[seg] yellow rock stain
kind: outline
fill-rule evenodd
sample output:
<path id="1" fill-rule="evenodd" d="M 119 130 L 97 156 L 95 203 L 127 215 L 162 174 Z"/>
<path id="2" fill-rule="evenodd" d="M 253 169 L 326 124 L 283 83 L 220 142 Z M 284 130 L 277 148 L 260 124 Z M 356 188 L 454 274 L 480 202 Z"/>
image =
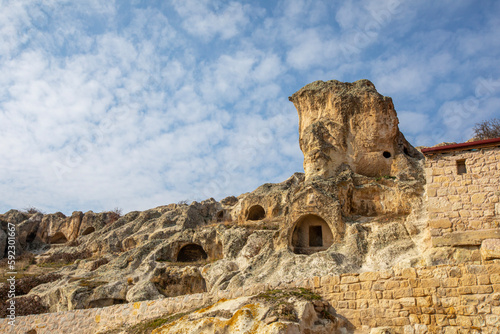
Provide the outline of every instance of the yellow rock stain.
<path id="1" fill-rule="evenodd" d="M 170 334 L 193 333 L 195 328 L 204 330 L 204 331 L 208 330 L 218 332 L 225 329 L 231 332 L 246 334 L 254 334 L 259 332 L 267 325 L 257 319 L 259 315 L 259 304 L 246 304 L 233 314 L 233 315 L 230 319 L 224 320 L 214 317 L 197 319 L 195 320 L 189 321 L 187 315 L 171 323 L 162 326 L 152 331 L 152 334 L 163 334 L 167 333 Z M 246 324 L 251 324 L 251 328 L 244 328 Z M 203 313 L 203 310 L 198 310 L 197 313 Z M 211 307 L 205 308 L 210 309 Z"/>

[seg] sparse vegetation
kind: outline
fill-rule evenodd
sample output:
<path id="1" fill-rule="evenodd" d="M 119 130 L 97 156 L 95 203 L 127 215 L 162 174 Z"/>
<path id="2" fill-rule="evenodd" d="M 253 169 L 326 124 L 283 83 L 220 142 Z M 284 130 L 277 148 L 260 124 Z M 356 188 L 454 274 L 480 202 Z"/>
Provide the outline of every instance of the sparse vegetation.
<path id="1" fill-rule="evenodd" d="M 484 121 L 476 124 L 473 129 L 474 133 L 474 138 L 478 140 L 482 140 L 496 138 L 500 137 L 500 119 L 494 118 L 493 119 Z"/>
<path id="2" fill-rule="evenodd" d="M 128 328 L 124 331 L 125 328 L 120 328 L 111 330 L 103 333 L 104 334 L 116 334 L 125 332 L 128 334 L 149 334 L 155 329 L 167 324 L 175 321 L 187 315 L 192 312 L 187 312 L 183 313 L 179 313 L 171 315 L 164 315 L 158 318 L 141 322 Z"/>
<path id="3" fill-rule="evenodd" d="M 378 181 L 379 181 L 383 179 L 396 179 L 396 177 L 394 176 L 386 175 L 382 175 L 384 176 L 379 176 L 375 178 L 377 182 Z"/>
<path id="4" fill-rule="evenodd" d="M 26 252 L 21 255 L 15 257 L 16 264 L 16 267 L 17 271 L 21 271 L 25 269 L 34 262 L 34 255 L 30 252 Z M 7 268 L 8 264 L 8 258 L 4 258 L 0 260 L 0 268 L 4 269 Z"/>
<path id="5" fill-rule="evenodd" d="M 110 211 L 109 212 L 109 218 L 107 223 L 109 224 L 113 224 L 115 222 L 120 218 L 121 218 L 122 214 L 122 209 L 117 207 Z"/>
<path id="6" fill-rule="evenodd" d="M 19 315 L 37 314 L 47 312 L 47 310 L 45 306 L 41 304 L 38 296 L 34 296 L 18 297 L 28 294 L 33 288 L 42 284 L 53 282 L 61 278 L 63 276 L 52 273 L 50 274 L 25 277 L 16 280 L 16 315 L 21 316 Z M 5 317 L 5 313 L 9 302 L 8 303 L 9 284 L 3 283 L 5 284 L 0 285 L 0 308 L 0 318 Z"/>
<path id="7" fill-rule="evenodd" d="M 104 281 L 95 281 L 91 279 L 80 279 L 78 285 L 83 287 L 87 287 L 91 289 L 95 289 L 96 288 L 103 285 L 108 284 L 108 282 Z"/>
<path id="8" fill-rule="evenodd" d="M 16 316 L 24 316 L 34 314 L 40 314 L 48 312 L 48 307 L 44 305 L 41 301 L 40 297 L 37 295 L 32 295 L 30 296 L 23 296 L 15 298 Z M 7 314 L 8 301 L 6 301 L 1 304 L 0 311 L 0 318 L 6 318 Z"/>
<path id="9" fill-rule="evenodd" d="M 43 212 L 35 207 L 31 206 L 28 207 L 23 209 L 22 212 L 26 213 L 27 214 L 31 214 L 42 213 L 43 215 Z"/>
<path id="10" fill-rule="evenodd" d="M 260 294 L 255 297 L 261 299 L 275 301 L 286 299 L 290 297 L 295 297 L 309 301 L 317 300 L 321 300 L 322 298 L 321 296 L 307 289 L 303 288 L 300 288 L 292 290 L 278 290 L 280 289 L 273 290 L 269 290 Z"/>

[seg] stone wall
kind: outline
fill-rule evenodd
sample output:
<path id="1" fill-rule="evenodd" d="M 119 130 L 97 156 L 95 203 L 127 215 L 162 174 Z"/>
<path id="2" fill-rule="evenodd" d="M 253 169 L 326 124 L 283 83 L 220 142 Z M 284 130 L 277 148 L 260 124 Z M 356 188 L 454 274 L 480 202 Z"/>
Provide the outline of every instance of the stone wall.
<path id="1" fill-rule="evenodd" d="M 426 155 L 427 194 L 428 198 L 429 225 L 435 246 L 448 245 L 461 245 L 460 239 L 467 238 L 480 245 L 481 240 L 490 237 L 497 237 L 491 235 L 492 230 L 498 230 L 500 223 L 500 147 L 485 148 Z M 474 236 L 464 237 L 463 231 L 479 231 Z M 459 172 L 461 162 L 465 162 L 466 172 Z M 454 233 L 457 238 L 439 238 L 450 233 Z M 469 241 L 462 241 L 462 244 L 467 245 Z"/>
<path id="2" fill-rule="evenodd" d="M 500 326 L 500 263 L 483 265 L 475 265 L 441 266 L 403 269 L 399 271 L 386 271 L 323 277 L 314 281 L 313 288 L 327 299 L 340 315 L 344 316 L 350 323 L 350 327 L 369 333 L 371 328 L 391 327 L 390 333 L 468 333 L 473 329 L 482 330 L 482 333 L 497 333 Z"/>
<path id="3" fill-rule="evenodd" d="M 207 293 L 190 295 L 151 301 L 138 302 L 101 308 L 18 317 L 14 329 L 7 323 L 7 319 L 0 319 L 0 333 L 23 333 L 35 329 L 37 334 L 46 333 L 98 333 L 123 325 L 130 325 L 167 314 L 187 311 L 213 303 L 223 298 L 229 299 L 247 295 L 253 295 L 272 288 L 285 288 L 302 287 L 309 288 L 322 295 L 336 310 L 338 315 L 344 318 L 349 328 L 356 333 L 370 333 L 375 328 L 384 328 L 386 333 L 470 333 L 474 332 L 497 333 L 500 326 L 500 262 L 493 262 L 483 265 L 464 264 L 455 266 L 448 265 L 364 273 L 326 276 L 272 286 L 265 284 L 257 285 L 238 290 L 221 292 L 212 295 Z"/>

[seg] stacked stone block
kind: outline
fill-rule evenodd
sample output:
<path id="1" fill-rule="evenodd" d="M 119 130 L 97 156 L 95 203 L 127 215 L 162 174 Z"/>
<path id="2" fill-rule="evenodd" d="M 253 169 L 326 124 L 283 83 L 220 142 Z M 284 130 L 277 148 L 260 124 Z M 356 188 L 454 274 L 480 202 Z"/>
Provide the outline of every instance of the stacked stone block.
<path id="1" fill-rule="evenodd" d="M 432 236 L 439 236 L 452 232 L 490 229 L 499 228 L 500 222 L 500 148 L 496 147 L 484 148 L 426 155 L 426 171 L 429 220 Z M 462 174 L 458 173 L 457 162 L 461 160 L 465 160 L 466 172 Z"/>
<path id="2" fill-rule="evenodd" d="M 315 281 L 314 290 L 320 293 L 328 300 L 338 313 L 347 319 L 352 329 L 363 330 L 368 333 L 374 328 L 390 327 L 394 333 L 471 333 L 474 328 L 486 333 L 498 333 L 500 326 L 500 263 L 483 265 L 473 265 L 443 266 L 403 269 L 399 271 L 386 271 L 323 277 Z"/>

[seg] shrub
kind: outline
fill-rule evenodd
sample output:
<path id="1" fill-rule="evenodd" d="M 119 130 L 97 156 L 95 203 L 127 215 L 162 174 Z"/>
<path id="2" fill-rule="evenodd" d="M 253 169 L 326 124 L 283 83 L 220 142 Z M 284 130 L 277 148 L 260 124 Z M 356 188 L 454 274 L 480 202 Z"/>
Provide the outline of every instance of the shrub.
<path id="1" fill-rule="evenodd" d="M 35 207 L 31 206 L 30 207 L 24 208 L 22 211 L 28 214 L 32 214 L 41 213 L 43 214 L 43 212 Z"/>
<path id="2" fill-rule="evenodd" d="M 15 261 L 16 259 L 16 266 L 18 269 L 21 263 L 25 263 L 25 267 L 26 267 L 34 263 L 34 256 L 35 255 L 30 252 L 26 252 L 21 255 L 17 256 L 16 255 Z M 4 258 L 0 260 L 0 268 L 4 268 L 7 267 L 8 263 L 8 258 Z"/>
<path id="3" fill-rule="evenodd" d="M 109 212 L 109 218 L 107 223 L 110 224 L 111 224 L 118 220 L 122 215 L 122 209 L 117 207 L 116 208 Z"/>
<path id="4" fill-rule="evenodd" d="M 40 297 L 37 295 L 32 295 L 30 296 L 26 296 L 18 297 L 14 298 L 15 302 L 15 307 L 16 316 L 24 316 L 32 314 L 38 314 L 47 313 L 49 309 L 41 301 Z M 9 305 L 9 301 L 4 301 L 0 310 L 0 318 L 5 318 L 7 315 L 7 308 Z"/>
<path id="5" fill-rule="evenodd" d="M 476 124 L 473 129 L 474 133 L 474 138 L 478 140 L 482 140 L 487 139 L 496 138 L 500 137 L 500 119 L 493 118 L 495 119 L 493 119 L 481 122 Z"/>
<path id="6" fill-rule="evenodd" d="M 52 282 L 57 280 L 63 277 L 59 274 L 50 273 L 45 275 L 37 276 L 30 276 L 21 278 L 16 280 L 16 296 L 26 295 L 35 287 L 39 285 Z M 2 284 L 0 287 L 0 304 L 3 305 L 7 300 L 9 288 L 9 284 Z M 16 315 L 17 313 L 17 301 L 16 303 Z"/>

